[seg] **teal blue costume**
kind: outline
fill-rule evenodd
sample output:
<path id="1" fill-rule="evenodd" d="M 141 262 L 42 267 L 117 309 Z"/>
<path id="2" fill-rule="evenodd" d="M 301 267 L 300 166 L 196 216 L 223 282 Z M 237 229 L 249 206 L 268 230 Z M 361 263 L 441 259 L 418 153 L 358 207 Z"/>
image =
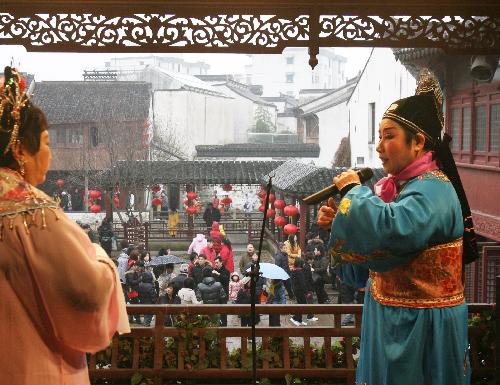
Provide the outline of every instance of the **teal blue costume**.
<path id="1" fill-rule="evenodd" d="M 464 227 L 461 205 L 454 188 L 445 174 L 436 169 L 413 178 L 398 187 L 398 192 L 393 201 L 386 203 L 366 186 L 357 186 L 351 189 L 341 201 L 336 217 L 333 223 L 329 245 L 330 255 L 341 263 L 342 277 L 347 284 L 356 287 L 363 285 L 366 269 L 370 269 L 370 278 L 367 283 L 362 322 L 361 347 L 356 379 L 356 385 L 466 385 L 470 383 L 470 369 L 468 357 L 467 319 L 468 313 L 463 294 L 462 267 L 462 238 Z"/>

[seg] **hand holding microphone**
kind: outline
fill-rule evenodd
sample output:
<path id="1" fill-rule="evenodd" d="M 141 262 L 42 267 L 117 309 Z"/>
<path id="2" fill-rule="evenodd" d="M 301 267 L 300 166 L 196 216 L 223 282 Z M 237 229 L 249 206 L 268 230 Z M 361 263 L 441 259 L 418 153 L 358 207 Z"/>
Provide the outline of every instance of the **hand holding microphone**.
<path id="1" fill-rule="evenodd" d="M 335 205 L 334 198 L 330 197 L 326 205 L 321 206 L 318 213 L 317 224 L 321 227 L 326 229 L 330 229 L 332 223 L 337 211 L 337 206 Z"/>
<path id="2" fill-rule="evenodd" d="M 337 211 L 337 208 L 332 197 L 331 196 L 337 193 L 343 195 L 354 186 L 360 184 L 373 176 L 373 171 L 368 167 L 357 172 L 353 170 L 349 170 L 341 174 L 333 179 L 333 184 L 319 192 L 305 198 L 304 201 L 309 204 L 317 203 L 328 197 L 327 205 L 324 205 L 320 207 L 318 214 L 317 222 L 319 226 L 326 229 L 330 228 Z"/>

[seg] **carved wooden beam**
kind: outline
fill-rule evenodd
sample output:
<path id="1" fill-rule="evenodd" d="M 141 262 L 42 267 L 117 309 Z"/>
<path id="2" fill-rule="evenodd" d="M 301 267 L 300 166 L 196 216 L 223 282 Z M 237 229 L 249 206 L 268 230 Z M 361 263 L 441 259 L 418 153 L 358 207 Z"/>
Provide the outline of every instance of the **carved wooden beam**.
<path id="1" fill-rule="evenodd" d="M 438 1 L 422 0 L 408 3 L 401 0 L 390 0 L 382 2 L 371 0 L 331 1 L 258 0 L 248 1 L 239 0 L 167 1 L 85 0 L 79 1 L 3 0 L 0 9 L 0 44 L 20 44 L 30 51 L 113 52 L 221 52 L 244 53 L 279 53 L 286 47 L 309 47 L 312 66 L 319 47 L 329 46 L 360 47 L 372 46 L 385 47 L 427 47 L 440 48 L 449 52 L 466 52 L 470 54 L 500 54 L 500 8 L 497 0 L 448 0 Z"/>

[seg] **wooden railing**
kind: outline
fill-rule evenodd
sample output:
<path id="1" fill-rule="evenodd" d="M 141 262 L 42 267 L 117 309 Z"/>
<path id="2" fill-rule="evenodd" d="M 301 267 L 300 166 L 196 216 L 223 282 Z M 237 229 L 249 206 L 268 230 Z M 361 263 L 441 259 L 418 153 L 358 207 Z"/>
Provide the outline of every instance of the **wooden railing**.
<path id="1" fill-rule="evenodd" d="M 154 314 L 156 320 L 154 327 L 134 327 L 131 334 L 114 338 L 109 349 L 91 356 L 89 362 L 89 372 L 92 379 L 109 378 L 130 378 L 136 373 L 152 379 L 155 385 L 162 384 L 163 379 L 201 378 L 206 379 L 223 379 L 249 379 L 252 375 L 249 363 L 251 327 L 205 327 L 192 329 L 163 326 L 166 315 L 179 315 L 196 318 L 198 314 L 213 315 L 221 314 L 238 315 L 248 315 L 250 310 L 249 305 L 152 305 L 148 306 L 130 305 L 126 308 L 130 314 Z M 354 385 L 357 353 L 356 340 L 360 335 L 362 305 L 256 305 L 257 313 L 262 314 L 275 314 L 312 313 L 320 316 L 323 326 L 291 327 L 270 327 L 259 324 L 255 330 L 259 346 L 257 378 L 283 378 L 287 375 L 303 378 L 340 378 L 345 384 Z M 480 328 L 469 327 L 471 354 L 470 360 L 474 376 L 494 375 L 495 367 L 484 365 L 484 354 L 477 350 L 482 333 Z M 494 309 L 494 305 L 480 304 L 469 304 L 469 314 L 480 313 Z M 341 327 L 341 314 L 355 313 L 355 327 Z M 236 342 L 241 348 L 228 349 L 227 344 L 231 341 Z M 195 349 L 191 348 L 193 339 L 197 340 Z M 292 341 L 297 338 L 301 339 L 299 343 Z"/>
<path id="2" fill-rule="evenodd" d="M 199 233 L 207 235 L 209 232 L 205 223 L 200 221 L 196 221 L 190 226 L 189 222 L 182 221 L 174 228 L 168 226 L 167 222 L 163 220 L 154 221 L 141 223 L 136 225 L 124 224 L 117 222 L 114 223 L 114 232 L 118 239 L 127 239 L 132 242 L 141 242 L 147 244 L 152 241 L 162 241 L 181 240 L 190 241 L 195 235 Z M 243 217 L 236 219 L 224 219 L 221 223 L 224 227 L 225 232 L 230 236 L 232 234 L 238 234 L 247 235 L 248 241 L 250 242 L 254 241 L 260 237 L 260 231 L 262 223 L 262 218 L 257 218 L 254 216 L 247 218 Z M 276 240 L 277 230 L 273 232 L 268 228 L 266 232 L 266 237 Z"/>

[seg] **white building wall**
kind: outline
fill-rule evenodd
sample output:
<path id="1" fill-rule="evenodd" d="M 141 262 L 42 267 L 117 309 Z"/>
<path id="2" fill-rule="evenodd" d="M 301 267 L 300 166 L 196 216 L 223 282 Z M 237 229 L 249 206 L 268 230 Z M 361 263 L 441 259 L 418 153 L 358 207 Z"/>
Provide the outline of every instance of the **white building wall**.
<path id="1" fill-rule="evenodd" d="M 361 166 L 382 167 L 375 148 L 378 141 L 378 126 L 384 112 L 394 101 L 414 94 L 416 84 L 415 80 L 402 64 L 396 61 L 391 49 L 385 48 L 374 48 L 363 73 L 348 103 L 348 114 L 351 149 L 351 163 L 352 167 Z M 375 104 L 375 142 L 370 144 L 370 136 L 369 127 L 371 123 L 370 112 L 370 102 Z"/>
<path id="2" fill-rule="evenodd" d="M 195 146 L 203 144 L 225 144 L 234 142 L 234 116 L 236 112 L 232 107 L 233 99 L 226 98 L 182 90 L 159 90 L 154 93 L 154 111 L 156 128 L 164 134 L 168 131 L 174 134 L 185 153 L 192 159 L 195 154 Z"/>
<path id="3" fill-rule="evenodd" d="M 297 132 L 297 118 L 295 117 L 279 117 L 278 115 L 277 120 L 277 131 L 278 133 L 287 132 L 296 134 Z"/>
<path id="4" fill-rule="evenodd" d="M 316 113 L 319 120 L 319 135 L 320 155 L 316 165 L 323 167 L 331 167 L 333 159 L 342 138 L 348 136 L 349 130 L 348 110 L 345 102 Z"/>
<path id="5" fill-rule="evenodd" d="M 299 89 L 316 88 L 326 88 L 331 89 L 336 88 L 344 84 L 346 80 L 344 70 L 345 62 L 345 58 L 334 54 L 333 49 L 325 48 L 321 48 L 318 57 L 318 64 L 313 71 L 308 63 L 309 57 L 306 48 L 286 48 L 282 54 L 264 55 L 251 55 L 252 60 L 252 64 L 246 67 L 246 71 L 251 80 L 251 84 L 260 84 L 264 86 L 263 94 L 266 96 L 277 96 L 281 93 L 298 97 Z M 287 75 L 293 74 L 293 82 L 287 81 Z M 293 58 L 293 63 L 287 62 L 287 58 Z"/>

